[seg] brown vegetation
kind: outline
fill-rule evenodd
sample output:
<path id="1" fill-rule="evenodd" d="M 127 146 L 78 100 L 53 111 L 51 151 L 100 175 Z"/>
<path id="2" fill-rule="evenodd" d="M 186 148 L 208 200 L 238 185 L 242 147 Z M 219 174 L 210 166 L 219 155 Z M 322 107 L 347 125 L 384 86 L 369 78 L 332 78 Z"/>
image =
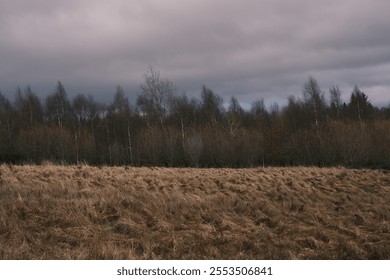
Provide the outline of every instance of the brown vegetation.
<path id="1" fill-rule="evenodd" d="M 390 259 L 390 172 L 378 170 L 356 170 L 337 168 L 196 169 L 105 167 L 75 166 L 66 167 L 47 164 L 42 166 L 22 166 L 0 165 L 1 178 L 0 189 L 0 259 Z"/>

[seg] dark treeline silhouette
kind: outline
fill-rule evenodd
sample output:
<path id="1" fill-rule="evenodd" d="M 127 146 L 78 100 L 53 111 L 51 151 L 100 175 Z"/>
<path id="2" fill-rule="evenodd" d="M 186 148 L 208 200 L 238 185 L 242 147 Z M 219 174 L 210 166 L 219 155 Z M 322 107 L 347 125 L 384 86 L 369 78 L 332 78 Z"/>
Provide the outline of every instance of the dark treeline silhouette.
<path id="1" fill-rule="evenodd" d="M 267 110 L 263 99 L 256 100 L 248 111 L 242 108 L 235 97 L 231 98 L 228 106 L 224 106 L 223 99 L 206 86 L 202 87 L 199 99 L 176 94 L 172 82 L 161 77 L 159 72 L 151 68 L 145 73 L 136 104 L 130 104 L 122 88 L 118 85 L 111 104 L 102 104 L 95 101 L 92 95 L 78 94 L 70 101 L 63 85 L 60 81 L 53 92 L 42 101 L 31 88 L 17 89 L 13 103 L 0 93 L 0 162 L 41 164 L 45 161 L 69 164 L 87 163 L 96 165 L 173 166 L 223 167 L 282 166 L 293 166 L 304 165 L 390 168 L 390 107 L 378 108 L 372 105 L 367 95 L 355 86 L 348 101 L 342 102 L 340 89 L 336 86 L 331 87 L 328 93 L 323 92 L 314 78 L 310 77 L 303 87 L 302 97 L 290 96 L 287 105 L 280 109 L 276 104 Z"/>

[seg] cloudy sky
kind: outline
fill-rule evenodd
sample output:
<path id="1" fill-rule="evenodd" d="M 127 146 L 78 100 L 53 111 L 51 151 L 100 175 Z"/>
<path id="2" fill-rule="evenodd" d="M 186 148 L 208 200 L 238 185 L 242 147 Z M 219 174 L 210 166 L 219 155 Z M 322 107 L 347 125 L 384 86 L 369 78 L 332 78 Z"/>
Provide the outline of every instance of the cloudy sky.
<path id="1" fill-rule="evenodd" d="M 375 105 L 388 105 L 390 101 L 390 1 L 386 0 L 245 0 L 237 1 L 215 0 L 82 0 L 0 0 L 0 91 L 5 95 L 12 97 L 17 86 L 24 88 L 29 84 L 38 95 L 45 96 L 52 92 L 58 79 L 64 84 L 69 95 L 80 93 L 93 93 L 98 100 L 111 101 L 116 85 L 121 85 L 128 94 L 130 100 L 134 100 L 145 73 L 150 65 L 158 68 L 162 76 L 173 81 L 179 94 L 185 92 L 189 95 L 199 96 L 201 86 L 205 85 L 227 100 L 234 94 L 241 103 L 248 104 L 259 98 L 283 104 L 289 95 L 300 96 L 303 84 L 310 75 L 316 78 L 327 95 L 330 85 L 338 85 L 343 91 L 343 99 L 347 101 L 354 85 L 358 85 L 370 98 Z"/>

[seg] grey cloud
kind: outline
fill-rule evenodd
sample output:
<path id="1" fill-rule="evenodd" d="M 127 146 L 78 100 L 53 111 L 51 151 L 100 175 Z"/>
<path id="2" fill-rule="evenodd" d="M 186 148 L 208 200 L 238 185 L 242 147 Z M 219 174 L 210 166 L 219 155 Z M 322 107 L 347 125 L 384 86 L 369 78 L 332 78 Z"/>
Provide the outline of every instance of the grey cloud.
<path id="1" fill-rule="evenodd" d="M 388 70 L 390 63 L 390 20 L 387 15 L 390 5 L 388 1 L 376 0 L 351 1 L 311 1 L 307 0 L 289 1 L 274 0 L 212 1 L 159 1 L 155 0 L 141 1 L 26 1 L 0 1 L 0 90 L 12 91 L 17 85 L 36 85 L 38 91 L 47 92 L 58 79 L 74 91 L 93 91 L 99 96 L 110 95 L 117 83 L 134 92 L 141 82 L 143 72 L 151 65 L 158 67 L 163 75 L 174 81 L 180 91 L 197 94 L 202 84 L 206 84 L 227 99 L 233 94 L 243 102 L 249 103 L 259 97 L 281 100 L 292 94 L 299 95 L 303 83 L 309 75 L 314 75 L 325 89 L 333 83 L 344 86 L 347 96 L 355 83 L 366 89 L 367 94 L 379 102 L 386 102 L 390 78 L 380 71 Z"/>

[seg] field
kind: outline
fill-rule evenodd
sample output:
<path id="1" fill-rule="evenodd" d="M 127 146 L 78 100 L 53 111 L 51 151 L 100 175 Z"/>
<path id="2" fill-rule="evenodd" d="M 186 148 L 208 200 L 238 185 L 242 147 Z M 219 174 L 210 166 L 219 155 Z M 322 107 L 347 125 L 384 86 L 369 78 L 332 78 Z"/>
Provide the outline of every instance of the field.
<path id="1" fill-rule="evenodd" d="M 67 166 L 46 165 L 39 166 L 27 165 L 23 166 L 1 165 L 0 200 L 0 259 L 390 259 L 390 172 L 379 170 L 357 170 L 341 168 L 266 168 L 244 169 L 197 169 Z"/>

